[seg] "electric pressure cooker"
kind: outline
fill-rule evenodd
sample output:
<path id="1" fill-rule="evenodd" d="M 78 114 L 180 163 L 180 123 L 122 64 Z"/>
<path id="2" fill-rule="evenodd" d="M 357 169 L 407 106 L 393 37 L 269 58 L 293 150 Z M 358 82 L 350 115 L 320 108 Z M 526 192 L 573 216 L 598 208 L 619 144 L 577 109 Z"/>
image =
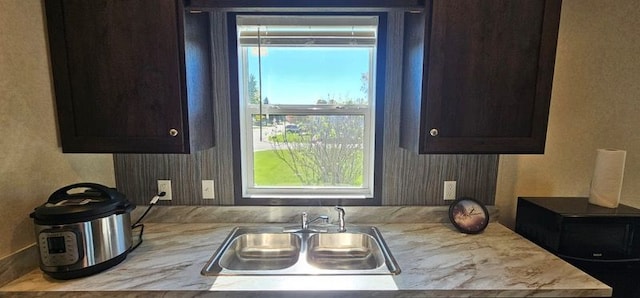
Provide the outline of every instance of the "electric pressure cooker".
<path id="1" fill-rule="evenodd" d="M 34 219 L 36 240 L 39 248 L 40 262 L 40 267 L 43 272 L 56 279 L 70 279 L 86 276 L 103 271 L 123 261 L 132 246 L 132 230 L 130 213 L 136 206 L 129 202 L 123 194 L 112 188 L 93 183 L 79 183 L 64 187 L 54 192 L 48 199 L 46 203 L 34 209 L 30 216 Z M 70 191 L 84 188 L 84 192 L 69 193 Z"/>

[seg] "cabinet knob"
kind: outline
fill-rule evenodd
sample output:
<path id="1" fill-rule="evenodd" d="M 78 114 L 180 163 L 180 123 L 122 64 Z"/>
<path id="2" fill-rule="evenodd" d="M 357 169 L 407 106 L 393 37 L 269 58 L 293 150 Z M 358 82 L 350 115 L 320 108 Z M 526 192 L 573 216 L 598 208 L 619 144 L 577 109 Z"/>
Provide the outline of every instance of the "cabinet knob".
<path id="1" fill-rule="evenodd" d="M 432 128 L 429 133 L 430 133 L 430 135 L 434 137 L 438 136 L 439 132 L 437 129 L 433 128 Z"/>
<path id="2" fill-rule="evenodd" d="M 173 137 L 177 136 L 178 134 L 178 130 L 174 129 L 170 129 L 169 131 L 169 135 Z"/>

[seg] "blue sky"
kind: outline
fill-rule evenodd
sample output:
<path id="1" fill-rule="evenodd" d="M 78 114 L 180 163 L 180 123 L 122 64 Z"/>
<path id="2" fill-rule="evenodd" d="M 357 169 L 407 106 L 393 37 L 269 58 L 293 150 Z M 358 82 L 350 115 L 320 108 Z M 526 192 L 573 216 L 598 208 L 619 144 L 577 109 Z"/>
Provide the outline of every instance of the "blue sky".
<path id="1" fill-rule="evenodd" d="M 363 98 L 364 94 L 360 89 L 362 84 L 361 79 L 361 73 L 368 73 L 369 63 L 369 48 L 340 48 L 296 47 L 284 48 L 266 47 L 261 49 L 262 53 L 262 97 L 268 97 L 270 104 L 315 104 L 318 99 L 327 99 L 329 93 L 336 98 Z M 249 49 L 249 73 L 253 74 L 258 81 L 258 60 L 257 49 Z"/>

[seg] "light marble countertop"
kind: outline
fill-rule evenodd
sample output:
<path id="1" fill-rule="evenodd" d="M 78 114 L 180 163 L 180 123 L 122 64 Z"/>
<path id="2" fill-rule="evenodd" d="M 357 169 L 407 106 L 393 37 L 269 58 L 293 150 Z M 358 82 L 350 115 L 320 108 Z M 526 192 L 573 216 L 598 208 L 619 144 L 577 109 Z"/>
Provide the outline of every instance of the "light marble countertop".
<path id="1" fill-rule="evenodd" d="M 460 234 L 448 222 L 418 223 L 396 223 L 376 224 L 383 236 L 402 271 L 400 275 L 373 277 L 369 276 L 321 277 L 315 276 L 293 277 L 289 276 L 273 277 L 240 277 L 235 279 L 227 277 L 201 276 L 200 271 L 234 226 L 260 226 L 256 223 L 146 223 L 144 243 L 122 263 L 101 273 L 88 277 L 66 281 L 53 280 L 36 269 L 0 288 L 0 295 L 39 296 L 71 296 L 75 297 L 118 296 L 134 297 L 148 295 L 168 297 L 202 296 L 231 297 L 298 297 L 302 295 L 318 297 L 366 297 L 374 295 L 378 297 L 453 297 L 504 296 L 605 297 L 611 295 L 611 288 L 533 244 L 494 220 L 481 235 Z M 249 286 L 251 290 L 239 292 L 239 288 Z M 361 285 L 368 285 L 366 290 Z"/>

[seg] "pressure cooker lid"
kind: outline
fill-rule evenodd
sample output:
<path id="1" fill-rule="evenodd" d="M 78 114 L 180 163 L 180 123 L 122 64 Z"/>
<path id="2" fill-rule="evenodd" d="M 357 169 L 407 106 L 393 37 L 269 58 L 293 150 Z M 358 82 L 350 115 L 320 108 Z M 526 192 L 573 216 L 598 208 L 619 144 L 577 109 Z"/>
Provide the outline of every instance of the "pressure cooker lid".
<path id="1" fill-rule="evenodd" d="M 36 224 L 42 224 L 51 225 L 72 223 L 88 221 L 116 214 L 121 214 L 132 210 L 136 207 L 128 201 L 124 195 L 112 188 L 98 184 L 92 183 L 79 183 L 64 187 L 56 191 L 51 195 L 46 203 L 34 209 L 30 216 L 35 220 Z"/>

